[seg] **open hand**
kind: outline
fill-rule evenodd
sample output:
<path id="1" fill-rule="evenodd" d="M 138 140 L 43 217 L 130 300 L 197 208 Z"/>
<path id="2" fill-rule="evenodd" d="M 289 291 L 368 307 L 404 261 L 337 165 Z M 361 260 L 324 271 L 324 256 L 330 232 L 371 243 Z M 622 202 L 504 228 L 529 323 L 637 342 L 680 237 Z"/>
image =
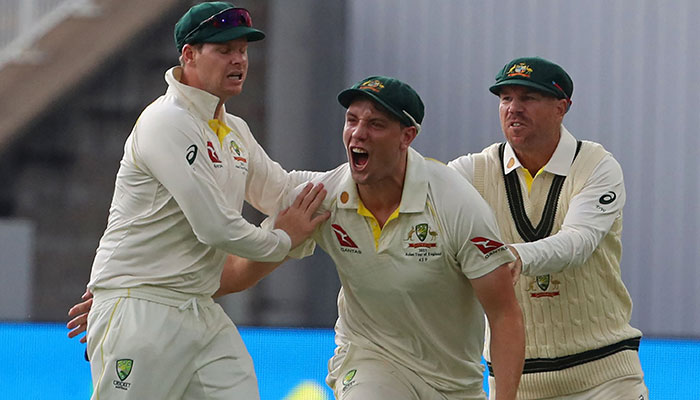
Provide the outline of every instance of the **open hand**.
<path id="1" fill-rule="evenodd" d="M 318 225 L 329 218 L 330 213 L 327 211 L 319 215 L 314 215 L 325 198 L 327 192 L 322 183 L 315 185 L 308 183 L 296 198 L 291 206 L 281 211 L 278 215 L 275 221 L 274 227 L 283 230 L 290 236 L 292 243 L 292 248 L 296 247 L 306 240 L 313 232 Z"/>

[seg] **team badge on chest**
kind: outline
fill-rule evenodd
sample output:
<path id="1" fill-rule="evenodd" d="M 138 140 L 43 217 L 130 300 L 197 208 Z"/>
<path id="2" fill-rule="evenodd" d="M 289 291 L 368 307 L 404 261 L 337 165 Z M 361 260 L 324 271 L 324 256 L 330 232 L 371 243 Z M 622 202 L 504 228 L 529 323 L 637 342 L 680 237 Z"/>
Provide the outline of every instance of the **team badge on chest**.
<path id="1" fill-rule="evenodd" d="M 228 141 L 229 139 L 229 150 L 234 160 L 234 167 L 243 170 L 247 172 L 248 170 L 247 155 L 245 151 L 234 139 L 229 136 Z"/>
<path id="2" fill-rule="evenodd" d="M 410 257 L 416 257 L 418 261 L 427 261 L 431 258 L 441 256 L 442 252 L 438 244 L 438 231 L 434 229 L 427 223 L 420 223 L 410 227 L 403 241 L 405 256 Z"/>
<path id="3" fill-rule="evenodd" d="M 531 278 L 526 290 L 530 292 L 530 296 L 535 298 L 548 297 L 554 297 L 560 295 L 559 287 L 561 282 L 556 279 L 552 279 L 548 273 L 547 275 L 541 275 Z"/>

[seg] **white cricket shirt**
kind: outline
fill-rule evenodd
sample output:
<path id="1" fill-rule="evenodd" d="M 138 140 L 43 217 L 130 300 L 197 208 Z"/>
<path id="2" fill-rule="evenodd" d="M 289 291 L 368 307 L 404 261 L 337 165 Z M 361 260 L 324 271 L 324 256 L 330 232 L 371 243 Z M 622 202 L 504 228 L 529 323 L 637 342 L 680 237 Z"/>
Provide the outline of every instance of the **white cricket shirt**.
<path id="1" fill-rule="evenodd" d="M 221 120 L 213 120 L 219 98 L 206 92 L 180 83 L 181 67 L 175 67 L 166 72 L 165 78 L 169 86 L 167 92 L 147 107 L 140 116 L 126 142 L 116 181 L 106 229 L 97 250 L 88 287 L 112 289 L 151 285 L 164 287 L 185 293 L 211 295 L 217 290 L 226 253 L 262 261 L 278 261 L 286 257 L 291 245 L 290 237 L 281 230 L 264 230 L 247 222 L 241 215 L 244 199 L 266 214 L 274 214 L 291 184 L 288 173 L 269 158 L 254 138 L 243 119 L 221 111 Z"/>
<path id="2" fill-rule="evenodd" d="M 515 259 L 498 238 L 498 228 L 492 211 L 474 188 L 453 171 L 440 163 L 424 159 L 418 152 L 410 148 L 402 197 L 398 213 L 389 219 L 381 230 L 360 201 L 347 163 L 327 173 L 314 175 L 313 182 L 323 182 L 329 193 L 321 209 L 331 211 L 331 217 L 319 227 L 311 238 L 334 259 L 342 286 L 338 299 L 339 318 L 336 325 L 336 344 L 341 347 L 351 344 L 371 350 L 414 371 L 433 387 L 441 391 L 465 390 L 480 393 L 483 381 L 481 355 L 484 343 L 484 312 L 468 280 L 480 277 Z M 314 246 L 294 250 L 309 255 Z"/>

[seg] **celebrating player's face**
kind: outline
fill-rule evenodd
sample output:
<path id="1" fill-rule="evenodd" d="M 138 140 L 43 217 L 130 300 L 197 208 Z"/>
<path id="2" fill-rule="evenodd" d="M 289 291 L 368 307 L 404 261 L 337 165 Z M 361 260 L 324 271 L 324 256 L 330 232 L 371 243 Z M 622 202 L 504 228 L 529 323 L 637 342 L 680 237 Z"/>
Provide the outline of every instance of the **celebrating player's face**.
<path id="1" fill-rule="evenodd" d="M 343 138 L 353 179 L 358 185 L 368 185 L 393 182 L 402 183 L 406 158 L 406 150 L 412 138 L 409 128 L 403 127 L 400 123 L 385 112 L 378 109 L 373 101 L 361 98 L 354 101 L 347 109 L 343 134 Z"/>
<path id="2" fill-rule="evenodd" d="M 560 124 L 566 110 L 566 100 L 556 98 L 526 87 L 513 85 L 503 87 L 500 92 L 499 112 L 502 129 L 509 143 L 517 151 L 525 151 L 535 149 L 552 140 L 557 140 L 559 134 Z"/>
<path id="3" fill-rule="evenodd" d="M 200 50 L 193 49 L 193 63 L 197 82 L 187 82 L 192 86 L 202 89 L 224 100 L 241 93 L 248 69 L 247 41 L 244 37 L 221 43 L 204 43 Z"/>

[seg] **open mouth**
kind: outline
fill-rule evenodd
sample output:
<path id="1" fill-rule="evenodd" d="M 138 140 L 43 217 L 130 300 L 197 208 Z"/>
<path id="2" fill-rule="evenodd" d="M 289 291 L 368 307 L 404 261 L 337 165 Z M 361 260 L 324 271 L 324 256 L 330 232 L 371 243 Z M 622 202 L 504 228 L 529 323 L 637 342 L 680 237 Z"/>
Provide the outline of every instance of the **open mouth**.
<path id="1" fill-rule="evenodd" d="M 362 169 L 367 164 L 369 155 L 367 151 L 363 149 L 357 148 L 351 148 L 351 154 L 352 162 L 353 166 L 357 169 Z"/>
<path id="2" fill-rule="evenodd" d="M 238 80 L 242 80 L 242 73 L 233 73 L 226 76 L 228 77 L 226 78 L 231 79 Z"/>

